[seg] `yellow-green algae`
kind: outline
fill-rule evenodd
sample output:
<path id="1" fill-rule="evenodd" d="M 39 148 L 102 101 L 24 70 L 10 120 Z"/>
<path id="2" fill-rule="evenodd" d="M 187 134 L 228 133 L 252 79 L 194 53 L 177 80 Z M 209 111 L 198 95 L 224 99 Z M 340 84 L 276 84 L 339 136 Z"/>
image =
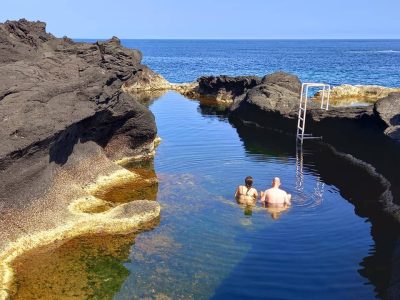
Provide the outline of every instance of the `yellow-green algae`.
<path id="1" fill-rule="evenodd" d="M 12 264 L 17 274 L 15 282 L 18 287 L 13 299 L 110 299 L 119 288 L 130 272 L 121 264 L 128 259 L 130 246 L 133 242 L 135 234 L 127 235 L 106 235 L 77 237 L 62 244 L 50 247 L 40 248 L 24 254 Z"/>
<path id="2" fill-rule="evenodd" d="M 155 183 L 157 178 L 145 178 L 131 170 L 124 169 L 109 160 L 104 154 L 100 153 L 98 156 L 92 157 L 81 162 L 74 168 L 61 170 L 57 175 L 53 187 L 36 205 L 45 204 L 47 209 L 44 215 L 50 221 L 39 225 L 35 229 L 35 218 L 31 222 L 23 223 L 30 230 L 13 241 L 2 246 L 0 254 L 0 299 L 8 299 L 22 289 L 21 280 L 19 285 L 15 284 L 16 273 L 14 269 L 20 258 L 27 257 L 37 249 L 56 246 L 57 244 L 71 240 L 81 236 L 96 235 L 115 235 L 126 234 L 140 230 L 147 224 L 156 221 L 160 213 L 160 207 L 157 202 L 146 200 L 128 201 L 137 200 L 132 197 L 123 201 L 116 201 L 98 198 L 98 196 L 107 195 L 109 189 L 113 189 L 114 186 L 124 186 L 128 185 L 132 188 L 141 181 Z M 134 157 L 133 159 L 145 158 L 150 158 L 152 154 Z M 56 214 L 55 220 L 50 219 L 52 213 Z M 72 202 L 68 201 L 67 197 L 76 198 Z M 44 274 L 38 273 L 29 273 L 34 276 Z M 132 159 L 125 159 L 122 161 L 131 161 Z M 152 145 L 149 149 L 155 149 Z M 43 213 L 36 217 L 40 218 Z"/>
<path id="3" fill-rule="evenodd" d="M 123 263 L 129 260 L 130 250 L 136 236 L 136 232 L 128 234 L 104 235 L 85 235 L 66 241 L 61 244 L 38 248 L 24 254 L 14 261 L 12 265 L 16 272 L 15 282 L 18 288 L 12 299 L 111 299 L 113 294 L 117 292 L 130 272 L 124 267 Z M 158 218 L 139 229 L 148 231 L 158 225 Z"/>

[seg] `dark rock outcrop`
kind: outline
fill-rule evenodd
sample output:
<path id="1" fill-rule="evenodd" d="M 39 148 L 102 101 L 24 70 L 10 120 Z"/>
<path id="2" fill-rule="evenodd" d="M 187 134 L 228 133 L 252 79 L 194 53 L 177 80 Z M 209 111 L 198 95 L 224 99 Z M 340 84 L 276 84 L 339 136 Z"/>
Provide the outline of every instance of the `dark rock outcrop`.
<path id="1" fill-rule="evenodd" d="M 104 176 L 114 172 L 123 172 L 122 168 L 111 161 L 128 156 L 151 152 L 156 134 L 155 118 L 146 107 L 120 89 L 126 81 L 142 80 L 140 74 L 152 72 L 142 64 L 140 51 L 124 48 L 117 37 L 105 42 L 89 43 L 75 42 L 68 38 L 57 38 L 45 31 L 45 23 L 20 20 L 0 23 L 0 121 L 0 215 L 0 250 L 8 242 L 14 241 L 21 235 L 40 230 L 50 230 L 57 224 L 68 221 L 69 215 L 64 215 L 70 201 L 84 193 L 82 183 L 88 184 L 99 176 Z M 70 185 L 69 180 L 75 180 Z"/>
<path id="2" fill-rule="evenodd" d="M 198 82 L 197 93 L 204 97 L 214 98 L 218 101 L 224 101 L 231 102 L 234 98 L 243 94 L 252 88 L 260 84 L 261 82 L 261 78 L 256 76 L 241 76 L 235 77 L 223 75 L 219 76 L 205 76 L 201 77 L 196 81 Z"/>
<path id="3" fill-rule="evenodd" d="M 287 131 L 294 133 L 295 131 L 299 105 L 299 99 L 301 88 L 301 83 L 297 76 L 281 72 L 277 72 L 266 76 L 262 79 L 263 83 L 251 89 L 243 95 L 236 98 L 231 108 L 231 115 L 237 117 L 246 121 L 255 123 L 260 126 Z M 314 122 L 320 126 L 327 122 L 327 127 L 331 127 L 333 121 L 338 120 L 357 123 L 366 121 L 371 123 L 371 126 L 378 127 L 382 125 L 380 120 L 374 114 L 373 109 L 373 105 L 366 106 L 336 107 L 331 106 L 329 110 L 321 109 L 319 103 L 310 101 L 307 105 L 307 114 L 308 126 L 313 126 Z"/>
<path id="4" fill-rule="evenodd" d="M 125 94 L 121 92 L 121 85 L 135 74 L 146 67 L 141 65 L 141 55 L 139 51 L 127 49 L 121 46 L 120 41 L 114 37 L 110 41 L 91 44 L 74 42 L 68 38 L 58 39 L 45 32 L 45 24 L 41 22 L 31 22 L 21 20 L 17 22 L 7 22 L 0 25 L 0 39 L 1 43 L 0 54 L 2 61 L 0 65 L 0 118 L 2 122 L 0 137 L 4 141 L 0 146 L 0 165 L 3 170 L 12 161 L 27 154 L 41 150 L 57 148 L 57 144 L 64 143 L 62 149 L 69 149 L 76 140 L 94 140 L 104 147 L 119 134 L 128 137 L 129 146 L 134 148 L 155 138 L 156 130 L 153 116 L 147 109 Z M 55 158 L 55 162 L 62 162 Z"/>
<path id="5" fill-rule="evenodd" d="M 386 97 L 379 100 L 375 103 L 375 110 L 378 116 L 385 122 L 388 127 L 385 131 L 385 134 L 391 138 L 400 141 L 400 93 L 392 93 Z"/>
<path id="6" fill-rule="evenodd" d="M 244 97 L 236 99 L 231 109 L 232 113 L 237 114 L 245 113 L 248 110 L 258 110 L 269 113 L 276 114 L 289 118 L 292 118 L 296 116 L 298 108 L 298 94 L 295 93 L 277 84 L 261 84 L 250 90 Z"/>
<path id="7" fill-rule="evenodd" d="M 383 98 L 377 101 L 375 105 L 375 109 L 377 113 L 384 122 L 389 126 L 393 126 L 400 125 L 400 93 L 392 93 L 387 97 Z"/>
<path id="8" fill-rule="evenodd" d="M 292 74 L 287 73 L 280 71 L 281 72 L 277 72 L 264 76 L 262 80 L 262 84 L 271 85 L 277 85 L 282 87 L 297 94 L 300 94 L 301 90 L 301 86 L 302 84 L 298 77 Z"/>

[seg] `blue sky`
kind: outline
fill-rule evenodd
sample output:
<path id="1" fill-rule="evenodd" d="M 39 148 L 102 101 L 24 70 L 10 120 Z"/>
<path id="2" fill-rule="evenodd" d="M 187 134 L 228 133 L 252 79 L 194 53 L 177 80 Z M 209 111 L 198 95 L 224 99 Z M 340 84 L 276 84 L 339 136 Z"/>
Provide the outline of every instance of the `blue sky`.
<path id="1" fill-rule="evenodd" d="M 46 22 L 50 32 L 57 36 L 68 36 L 74 38 L 108 38 L 115 35 L 121 38 L 258 38 L 264 39 L 319 38 L 400 38 L 400 0 L 333 0 L 329 1 L 313 0 L 186 0 L 145 0 L 139 1 L 113 0 L 43 0 L 39 1 L 27 0 L 1 0 L 0 22 L 10 19 L 26 18 L 30 20 L 41 20 Z"/>

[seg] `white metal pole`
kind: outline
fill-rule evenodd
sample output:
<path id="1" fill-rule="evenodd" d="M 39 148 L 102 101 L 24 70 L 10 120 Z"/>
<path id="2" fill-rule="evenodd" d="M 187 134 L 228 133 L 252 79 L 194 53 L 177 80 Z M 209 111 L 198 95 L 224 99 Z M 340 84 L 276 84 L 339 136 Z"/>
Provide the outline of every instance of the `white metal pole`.
<path id="1" fill-rule="evenodd" d="M 299 107 L 298 114 L 298 121 L 297 128 L 296 139 L 299 138 L 300 119 L 301 115 L 301 111 L 303 98 L 304 88 L 305 83 L 302 83 L 300 97 Z"/>
<path id="2" fill-rule="evenodd" d="M 303 144 L 304 135 L 305 129 L 306 117 L 306 113 L 308 97 L 308 85 L 306 86 L 305 97 L 304 110 L 303 127 L 301 140 L 301 144 Z"/>
<path id="3" fill-rule="evenodd" d="M 327 100 L 326 109 L 327 111 L 329 107 L 330 95 L 331 91 L 331 87 L 332 86 L 328 85 L 328 93 Z"/>

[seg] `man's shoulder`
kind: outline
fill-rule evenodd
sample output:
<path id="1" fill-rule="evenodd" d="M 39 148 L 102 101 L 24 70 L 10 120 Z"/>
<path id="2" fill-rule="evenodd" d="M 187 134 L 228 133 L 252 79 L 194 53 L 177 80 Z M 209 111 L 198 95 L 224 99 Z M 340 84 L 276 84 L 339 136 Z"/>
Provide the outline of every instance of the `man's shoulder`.
<path id="1" fill-rule="evenodd" d="M 287 195 L 287 192 L 281 189 L 278 190 L 283 194 Z"/>

